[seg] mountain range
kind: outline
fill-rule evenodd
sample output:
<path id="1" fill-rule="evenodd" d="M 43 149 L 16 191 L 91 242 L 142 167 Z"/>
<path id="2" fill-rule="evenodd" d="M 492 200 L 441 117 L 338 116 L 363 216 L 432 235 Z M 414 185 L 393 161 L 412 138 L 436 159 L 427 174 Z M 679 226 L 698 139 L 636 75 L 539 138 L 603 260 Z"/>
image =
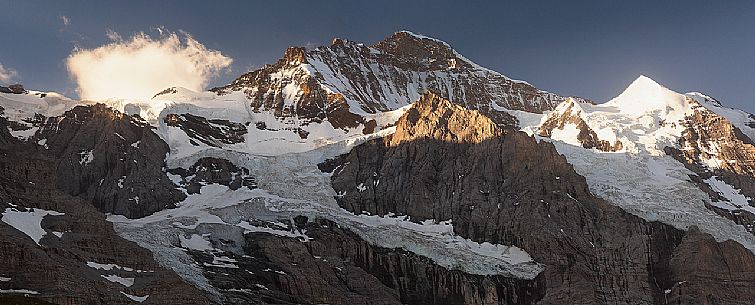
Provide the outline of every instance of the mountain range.
<path id="1" fill-rule="evenodd" d="M 198 93 L 181 87 L 167 88 L 148 100 L 77 101 L 53 92 L 30 91 L 18 86 L 0 88 L 0 235 L 4 241 L 0 247 L 0 301 L 16 304 L 654 304 L 754 304 L 755 293 L 755 115 L 731 108 L 702 92 L 678 93 L 642 75 L 615 98 L 605 103 L 551 93 L 473 63 L 443 41 L 401 30 L 371 46 L 336 37 L 328 47 L 289 47 L 277 62 L 243 74 L 229 84 Z"/>

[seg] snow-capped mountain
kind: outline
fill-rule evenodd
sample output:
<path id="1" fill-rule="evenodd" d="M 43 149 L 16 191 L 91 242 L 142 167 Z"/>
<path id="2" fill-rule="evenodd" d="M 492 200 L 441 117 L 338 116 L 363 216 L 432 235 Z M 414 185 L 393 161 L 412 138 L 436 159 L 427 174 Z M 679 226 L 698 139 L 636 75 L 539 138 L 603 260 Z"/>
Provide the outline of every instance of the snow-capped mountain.
<path id="1" fill-rule="evenodd" d="M 111 100 L 104 103 L 128 114 L 136 114 L 153 123 L 166 116 L 161 112 L 181 114 L 184 110 L 209 119 L 222 119 L 237 123 L 252 124 L 256 127 L 248 131 L 243 150 L 266 154 L 304 151 L 327 144 L 362 135 L 378 134 L 391 126 L 411 102 L 416 100 L 427 90 L 463 104 L 467 108 L 480 110 L 501 125 L 517 126 L 516 119 L 503 110 L 508 109 L 539 113 L 551 109 L 567 98 L 540 90 L 525 82 L 514 80 L 478 65 L 458 53 L 445 42 L 406 31 L 401 31 L 372 46 L 336 38 L 331 45 L 308 50 L 300 47 L 290 47 L 276 63 L 242 75 L 230 84 L 212 89 L 218 96 L 213 96 L 208 93 L 196 93 L 183 88 L 169 88 L 157 94 L 149 101 L 133 101 Z"/>
<path id="2" fill-rule="evenodd" d="M 303 125 L 328 121 L 337 129 L 354 128 L 369 121 L 361 119 L 362 115 L 396 110 L 416 100 L 428 90 L 464 104 L 467 108 L 480 110 L 490 114 L 502 108 L 535 112 L 549 110 L 566 98 L 540 90 L 525 82 L 514 80 L 494 71 L 481 67 L 458 53 L 445 42 L 403 30 L 371 46 L 342 39 L 334 39 L 331 45 L 308 50 L 298 47 L 289 48 L 282 59 L 274 64 L 243 75 L 228 85 L 211 90 L 222 95 L 236 91 L 242 92 L 250 99 L 252 111 L 272 110 L 276 117 L 294 119 Z"/>
<path id="3" fill-rule="evenodd" d="M 755 250 L 755 240 L 752 236 L 755 217 L 753 184 L 755 180 L 755 147 L 751 138 L 754 134 L 752 114 L 724 107 L 716 100 L 699 93 L 680 94 L 666 88 L 647 77 L 641 75 L 621 94 L 607 103 L 594 105 L 568 101 L 560 105 L 537 124 L 522 129 L 533 131 L 556 142 L 560 152 L 564 153 L 581 173 L 594 181 L 592 188 L 607 197 L 615 197 L 617 203 L 625 202 L 625 208 L 649 219 L 658 218 L 683 228 L 695 224 L 721 240 L 734 239 Z M 712 216 L 708 209 L 728 219 Z M 594 167 L 597 160 L 608 167 Z M 743 227 L 735 227 L 729 219 Z M 575 146 L 592 150 L 578 150 Z"/>
<path id="4" fill-rule="evenodd" d="M 700 93 L 679 94 L 642 75 L 617 97 L 603 104 L 546 92 L 475 64 L 439 40 L 402 30 L 371 46 L 340 39 L 316 49 L 289 48 L 278 62 L 244 74 L 230 84 L 202 93 L 171 86 L 148 100 L 73 101 L 57 94 L 23 90 L 0 94 L 0 226 L 0 258 L 11 263 L 0 266 L 0 292 L 27 293 L 50 302 L 70 304 L 695 304 L 749 304 L 755 297 L 755 145 L 755 117 Z"/>

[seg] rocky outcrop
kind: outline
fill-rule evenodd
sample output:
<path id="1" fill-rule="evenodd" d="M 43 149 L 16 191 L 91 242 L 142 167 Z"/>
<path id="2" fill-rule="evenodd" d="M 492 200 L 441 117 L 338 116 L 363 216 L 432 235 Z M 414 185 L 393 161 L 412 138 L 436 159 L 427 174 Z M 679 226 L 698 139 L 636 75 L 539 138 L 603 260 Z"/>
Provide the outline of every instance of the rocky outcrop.
<path id="1" fill-rule="evenodd" d="M 0 209 L 4 212 L 30 212 L 32 208 L 59 212 L 42 218 L 39 224 L 44 233 L 38 244 L 22 231 L 8 224 L 11 220 L 4 214 L 0 226 L 0 258 L 3 262 L 0 266 L 0 290 L 28 290 L 38 292 L 31 297 L 57 304 L 81 305 L 100 304 L 134 304 L 124 293 L 136 296 L 148 296 L 143 304 L 211 304 L 198 289 L 182 281 L 173 271 L 160 267 L 153 259 L 149 251 L 119 237 L 103 214 L 93 207 L 86 198 L 72 196 L 58 188 L 57 174 L 58 160 L 50 153 L 34 142 L 17 140 L 8 133 L 4 119 L 0 119 L 0 175 Z M 46 304 L 29 299 L 15 298 L 11 304 Z M 110 281 L 114 276 L 124 278 L 129 286 Z M 71 127 L 62 122 L 60 134 L 67 134 Z M 24 227 L 33 231 L 34 221 L 26 220 Z M 103 267 L 96 264 L 115 264 L 121 267 Z M 85 129 L 89 121 L 76 121 Z M 79 108 L 75 113 L 83 120 L 83 114 Z M 10 299 L 4 295 L 1 302 Z M 73 120 L 69 116 L 63 120 Z"/>
<path id="2" fill-rule="evenodd" d="M 421 139 L 436 139 L 451 143 L 480 143 L 485 140 L 502 135 L 503 131 L 491 120 L 477 111 L 466 111 L 462 106 L 454 104 L 431 92 L 427 92 L 406 113 L 404 119 L 400 119 L 396 124 L 396 132 L 391 136 L 388 145 L 394 147 L 404 142 L 409 142 Z"/>
<path id="3" fill-rule="evenodd" d="M 169 87 L 157 93 L 152 97 L 153 99 L 158 96 L 163 95 L 170 94 L 174 94 L 178 92 L 176 88 L 177 87 Z"/>
<path id="4" fill-rule="evenodd" d="M 545 121 L 540 125 L 538 135 L 545 137 L 551 137 L 555 129 L 563 130 L 570 124 L 579 131 L 575 139 L 586 149 L 594 148 L 603 151 L 612 152 L 621 150 L 623 146 L 622 142 L 616 139 L 613 144 L 609 141 L 600 139 L 596 132 L 593 130 L 581 116 L 583 112 L 582 108 L 579 106 L 579 102 L 570 98 L 557 106 L 555 110 L 547 115 Z"/>
<path id="5" fill-rule="evenodd" d="M 341 207 L 356 213 L 409 215 L 414 220 L 452 220 L 456 234 L 475 240 L 514 245 L 526 250 L 536 261 L 545 264 L 546 292 L 539 304 L 665 304 L 666 300 L 684 301 L 689 303 L 744 304 L 755 298 L 751 289 L 745 287 L 755 285 L 755 270 L 752 264 L 753 254 L 737 243 L 717 243 L 708 235 L 692 230 L 685 232 L 661 223 L 644 221 L 592 195 L 584 178 L 578 175 L 550 143 L 537 141 L 521 132 L 504 132 L 486 127 L 495 124 L 479 117 L 472 111 L 455 108 L 449 101 L 427 98 L 416 103 L 417 112 L 410 111 L 398 120 L 396 135 L 366 142 L 349 153 L 327 163 L 321 168 L 333 170 L 332 184 L 338 195 L 335 199 Z M 438 127 L 451 122 L 450 117 L 471 119 L 466 122 L 469 129 L 489 131 L 472 136 L 455 136 L 434 132 L 438 129 L 455 133 L 453 125 L 464 126 L 464 122 L 452 123 L 446 128 Z M 723 290 L 710 289 L 691 291 L 683 287 L 717 287 L 728 280 L 740 283 Z M 444 115 L 412 117 L 428 104 L 435 102 L 434 112 Z M 702 270 L 729 270 L 702 274 L 687 271 L 695 268 Z M 726 250 L 726 255 L 716 251 L 698 252 L 699 247 Z M 688 246 L 693 240 L 697 248 Z"/>
<path id="6" fill-rule="evenodd" d="M 293 118 L 301 124 L 328 121 L 336 128 L 347 129 L 366 123 L 358 113 L 376 113 L 397 109 L 418 98 L 426 91 L 430 91 L 460 103 L 467 108 L 480 110 L 501 125 L 516 125 L 516 120 L 501 108 L 541 113 L 552 109 L 567 98 L 540 90 L 525 82 L 513 80 L 496 72 L 481 67 L 460 55 L 445 42 L 404 31 L 400 31 L 371 47 L 341 39 L 334 39 L 331 45 L 309 50 L 298 47 L 289 48 L 281 59 L 274 64 L 242 75 L 229 85 L 211 89 L 220 95 L 239 90 L 246 94 L 254 111 L 270 110 L 282 120 Z"/>
<path id="7" fill-rule="evenodd" d="M 4 86 L 0 86 L 0 93 L 21 94 L 25 94 L 29 92 L 24 88 L 24 86 L 20 84 L 15 84 L 6 87 Z"/>
<path id="8" fill-rule="evenodd" d="M 471 275 L 437 266 L 429 259 L 398 249 L 386 249 L 369 244 L 356 235 L 333 222 L 319 219 L 308 223 L 306 217 L 300 216 L 296 218 L 297 231 L 306 232 L 309 241 L 260 233 L 245 233 L 244 257 L 223 252 L 223 256 L 230 257 L 239 268 L 209 268 L 206 275 L 213 285 L 226 292 L 227 302 L 235 304 L 341 304 L 345 305 L 412 304 L 422 305 L 489 304 L 534 304 L 544 293 L 545 278 L 541 276 L 533 280 L 521 280 L 506 278 L 502 276 L 481 276 Z M 192 255 L 205 265 L 212 264 L 215 255 L 192 251 Z"/>
<path id="9" fill-rule="evenodd" d="M 703 191 L 707 192 L 714 202 L 720 202 L 727 207 L 711 206 L 714 211 L 723 216 L 729 218 L 742 225 L 755 234 L 755 215 L 751 211 L 755 204 L 752 200 L 755 196 L 755 144 L 736 127 L 723 117 L 704 107 L 690 98 L 689 103 L 693 105 L 693 111 L 682 123 L 684 130 L 678 141 L 679 148 L 666 147 L 666 152 L 699 176 L 693 178 Z M 740 206 L 742 203 L 734 203 L 714 189 L 715 185 L 708 182 L 713 176 L 734 187 L 743 195 L 751 199 L 748 203 L 749 207 Z"/>
<path id="10" fill-rule="evenodd" d="M 164 122 L 171 127 L 177 127 L 184 131 L 191 139 L 190 142 L 196 146 L 200 146 L 195 140 L 214 147 L 221 147 L 225 144 L 232 144 L 244 142 L 244 135 L 248 132 L 244 124 L 233 122 L 227 120 L 209 119 L 188 113 L 184 114 L 169 114 L 164 118 Z"/>
<path id="11" fill-rule="evenodd" d="M 257 188 L 257 183 L 254 177 L 250 176 L 248 168 L 238 167 L 228 160 L 210 157 L 200 158 L 200 159 L 187 169 L 179 168 L 169 169 L 168 171 L 172 174 L 181 176 L 180 186 L 186 189 L 188 194 L 200 193 L 202 185 L 211 184 L 219 184 L 227 186 L 232 190 L 236 190 L 242 187 L 253 189 Z"/>

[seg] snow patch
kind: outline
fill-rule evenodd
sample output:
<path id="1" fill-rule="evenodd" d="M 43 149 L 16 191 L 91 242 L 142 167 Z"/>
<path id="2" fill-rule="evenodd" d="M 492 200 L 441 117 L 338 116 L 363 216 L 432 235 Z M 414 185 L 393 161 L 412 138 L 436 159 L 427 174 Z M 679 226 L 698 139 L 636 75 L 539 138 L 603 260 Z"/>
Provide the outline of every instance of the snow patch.
<path id="1" fill-rule="evenodd" d="M 80 159 L 79 163 L 82 165 L 87 165 L 91 163 L 94 159 L 93 151 L 91 150 L 87 150 L 89 151 L 83 151 L 79 153 Z"/>
<path id="2" fill-rule="evenodd" d="M 38 292 L 33 290 L 25 289 L 0 289 L 0 293 L 22 294 L 28 294 L 35 295 L 40 293 Z"/>
<path id="3" fill-rule="evenodd" d="M 5 212 L 2 213 L 2 221 L 27 235 L 38 245 L 43 236 L 46 235 L 46 231 L 41 226 L 41 222 L 45 216 L 49 215 L 56 216 L 64 215 L 64 213 L 49 210 L 37 209 L 32 209 L 28 212 L 24 212 L 20 211 L 15 208 L 6 208 Z"/>
<path id="4" fill-rule="evenodd" d="M 141 296 L 137 296 L 125 293 L 126 292 L 119 292 L 128 298 L 132 300 L 140 303 L 145 301 L 149 296 L 150 295 Z"/>
<path id="5" fill-rule="evenodd" d="M 114 283 L 118 283 L 126 287 L 130 287 L 134 284 L 135 278 L 126 278 L 115 275 L 102 275 L 100 276 L 107 280 Z"/>
<path id="6" fill-rule="evenodd" d="M 39 129 L 39 127 L 30 127 L 30 128 L 22 130 L 13 130 L 9 128 L 9 133 L 10 131 L 11 135 L 21 140 L 26 140 L 34 136 Z"/>
<path id="7" fill-rule="evenodd" d="M 103 270 L 107 271 L 116 270 L 122 270 L 128 272 L 135 272 L 139 273 L 148 272 L 155 272 L 150 270 L 148 271 L 135 269 L 133 268 L 121 266 L 117 264 L 107 263 L 109 264 L 103 264 L 89 261 L 85 264 L 89 267 L 98 270 Z"/>
<path id="8" fill-rule="evenodd" d="M 188 239 L 183 236 L 179 236 L 180 242 L 181 247 L 184 248 L 193 250 L 202 251 L 213 250 L 212 244 L 201 236 L 197 234 L 192 234 Z"/>
<path id="9" fill-rule="evenodd" d="M 726 198 L 726 202 L 719 201 L 711 203 L 717 207 L 728 210 L 735 210 L 740 209 L 755 214 L 755 207 L 751 206 L 749 202 L 752 200 L 741 193 L 741 191 L 728 184 L 714 176 L 704 180 L 711 188 L 725 198 Z"/>
<path id="10" fill-rule="evenodd" d="M 574 123 L 568 123 L 564 125 L 563 129 L 556 129 L 552 130 L 551 134 L 551 138 L 557 141 L 561 141 L 568 144 L 581 147 L 582 145 L 578 138 L 580 131 Z"/>

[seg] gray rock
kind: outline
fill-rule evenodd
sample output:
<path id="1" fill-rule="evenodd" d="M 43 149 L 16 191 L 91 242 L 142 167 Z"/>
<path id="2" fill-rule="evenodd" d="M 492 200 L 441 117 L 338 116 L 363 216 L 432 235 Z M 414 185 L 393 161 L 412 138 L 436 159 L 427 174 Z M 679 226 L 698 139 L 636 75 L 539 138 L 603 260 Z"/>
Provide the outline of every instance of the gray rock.
<path id="1" fill-rule="evenodd" d="M 151 127 L 101 104 L 89 106 L 78 106 L 58 117 L 48 118 L 31 140 L 32 143 L 44 139 L 47 149 L 37 147 L 46 155 L 55 160 L 55 174 L 52 178 L 56 181 L 59 188 L 68 194 L 81 197 L 103 212 L 123 215 L 130 218 L 142 217 L 163 209 L 172 207 L 186 197 L 168 178 L 163 170 L 166 155 L 169 151 L 167 144 L 154 133 Z"/>

